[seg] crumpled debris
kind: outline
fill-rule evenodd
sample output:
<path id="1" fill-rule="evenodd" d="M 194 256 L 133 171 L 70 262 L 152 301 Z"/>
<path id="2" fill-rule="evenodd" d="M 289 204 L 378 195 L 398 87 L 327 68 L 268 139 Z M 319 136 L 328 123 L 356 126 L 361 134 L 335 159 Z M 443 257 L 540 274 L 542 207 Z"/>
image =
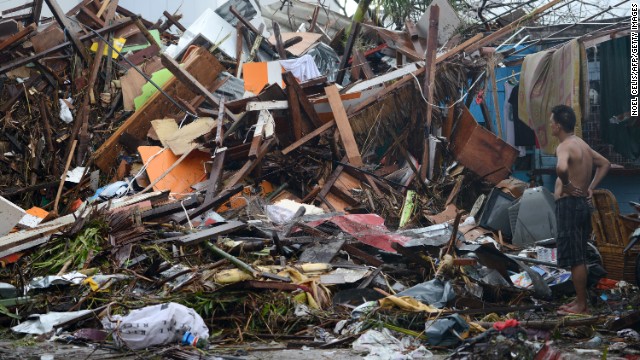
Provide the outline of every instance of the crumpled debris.
<path id="1" fill-rule="evenodd" d="M 386 360 L 391 359 L 395 360 L 428 359 L 434 356 L 432 353 L 424 348 L 424 346 L 420 345 L 419 341 L 406 336 L 399 340 L 393 336 L 388 329 L 384 328 L 380 331 L 374 330 L 370 330 L 363 334 L 352 344 L 352 348 L 356 351 L 369 354 L 363 358 L 369 360 Z M 416 348 L 415 350 L 409 351 L 410 348 Z"/>
<path id="2" fill-rule="evenodd" d="M 92 310 L 80 310 L 82 311 L 68 312 L 50 312 L 46 314 L 33 314 L 28 318 L 33 319 L 25 321 L 18 325 L 11 328 L 14 332 L 38 335 L 46 334 L 54 330 L 56 326 L 92 313 Z"/>
<path id="3" fill-rule="evenodd" d="M 617 336 L 628 340 L 639 341 L 640 341 L 640 334 L 636 331 L 632 329 L 628 328 L 629 329 L 624 329 L 617 332 Z"/>

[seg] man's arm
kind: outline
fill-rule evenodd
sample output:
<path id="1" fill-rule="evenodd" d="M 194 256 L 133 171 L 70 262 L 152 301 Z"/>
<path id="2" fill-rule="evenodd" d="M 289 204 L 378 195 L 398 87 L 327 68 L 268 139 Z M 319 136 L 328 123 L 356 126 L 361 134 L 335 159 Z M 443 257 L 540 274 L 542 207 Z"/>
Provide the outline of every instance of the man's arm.
<path id="1" fill-rule="evenodd" d="M 606 175 L 611 167 L 611 163 L 603 156 L 597 152 L 595 150 L 591 149 L 593 159 L 593 163 L 596 169 L 593 179 L 588 189 L 588 194 L 591 198 L 593 189 L 595 189 Z"/>
<path id="2" fill-rule="evenodd" d="M 557 158 L 556 172 L 559 179 L 561 180 L 562 186 L 566 186 L 570 182 L 569 177 L 569 149 L 565 147 L 559 146 L 558 147 L 556 152 Z"/>

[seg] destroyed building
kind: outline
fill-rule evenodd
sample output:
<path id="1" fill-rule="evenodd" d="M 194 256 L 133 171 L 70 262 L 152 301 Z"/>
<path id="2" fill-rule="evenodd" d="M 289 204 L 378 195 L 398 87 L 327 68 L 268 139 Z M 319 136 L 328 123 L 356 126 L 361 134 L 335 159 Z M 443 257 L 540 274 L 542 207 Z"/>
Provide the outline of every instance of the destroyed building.
<path id="1" fill-rule="evenodd" d="M 85 356 L 157 357 L 176 359 L 251 358 L 251 352 L 291 349 L 345 350 L 371 358 L 558 358 L 566 354 L 636 358 L 640 352 L 640 187 L 640 123 L 630 110 L 633 15 L 609 15 L 612 10 L 630 5 L 625 0 L 568 23 L 560 14 L 574 10 L 575 0 L 505 4 L 434 0 L 412 10 L 411 16 L 392 16 L 365 0 L 352 17 L 341 12 L 341 2 L 217 0 L 186 24 L 180 12 L 167 8 L 156 22 L 126 8 L 117 0 L 83 0 L 66 9 L 57 0 L 35 0 L 3 10 L 0 20 L 0 263 L 0 316 L 4 335 L 0 352 L 4 359 L 46 354 L 43 342 L 79 346 Z M 557 139 L 550 134 L 549 113 L 560 99 L 577 113 L 576 134 L 615 165 L 593 195 L 592 236 L 588 251 L 590 314 L 558 314 L 557 307 L 573 295 L 571 272 L 557 265 L 555 188 Z M 561 19 L 552 25 L 543 20 L 551 15 Z"/>

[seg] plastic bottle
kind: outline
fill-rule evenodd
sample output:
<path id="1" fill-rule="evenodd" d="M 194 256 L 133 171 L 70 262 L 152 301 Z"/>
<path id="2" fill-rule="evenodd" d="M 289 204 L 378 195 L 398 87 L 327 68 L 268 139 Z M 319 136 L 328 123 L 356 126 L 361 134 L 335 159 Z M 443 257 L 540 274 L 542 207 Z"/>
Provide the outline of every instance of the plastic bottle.
<path id="1" fill-rule="evenodd" d="M 187 331 L 186 331 L 183 336 L 181 343 L 183 345 L 187 345 L 192 346 L 203 349 L 208 347 L 208 341 L 192 334 L 191 332 Z"/>

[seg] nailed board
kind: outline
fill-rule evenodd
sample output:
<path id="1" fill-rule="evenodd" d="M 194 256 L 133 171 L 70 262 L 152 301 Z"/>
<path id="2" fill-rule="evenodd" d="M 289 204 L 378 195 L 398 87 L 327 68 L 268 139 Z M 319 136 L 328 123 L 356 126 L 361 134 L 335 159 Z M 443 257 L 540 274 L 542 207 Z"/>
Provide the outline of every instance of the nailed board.
<path id="1" fill-rule="evenodd" d="M 108 173 L 112 170 L 118 155 L 122 148 L 117 139 L 125 132 L 142 140 L 150 129 L 152 120 L 164 118 L 168 113 L 178 111 L 172 103 L 160 92 L 156 92 L 147 102 L 121 125 L 116 131 L 94 154 L 96 164 L 103 172 Z M 184 64 L 184 69 L 203 85 L 208 88 L 214 84 L 219 74 L 224 68 L 213 55 L 203 48 L 196 48 L 191 54 Z M 172 78 L 162 87 L 172 98 L 192 99 L 197 96 L 176 78 Z"/>

